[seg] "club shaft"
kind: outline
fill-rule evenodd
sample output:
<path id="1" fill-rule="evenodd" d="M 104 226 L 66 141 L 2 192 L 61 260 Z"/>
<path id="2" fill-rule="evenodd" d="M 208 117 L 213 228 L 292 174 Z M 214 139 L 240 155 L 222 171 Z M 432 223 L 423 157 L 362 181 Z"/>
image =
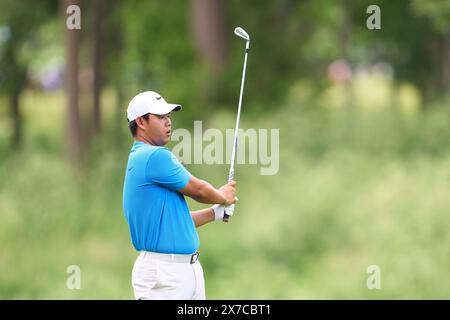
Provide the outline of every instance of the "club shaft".
<path id="1" fill-rule="evenodd" d="M 237 115 L 234 134 L 234 139 L 232 152 L 231 159 L 231 163 L 230 172 L 235 169 L 234 168 L 235 158 L 236 154 L 238 135 L 239 126 L 240 118 L 242 103 L 243 95 L 245 80 L 246 69 L 248 52 L 248 48 L 246 48 L 242 78 L 241 83 L 239 102 Z"/>
<path id="2" fill-rule="evenodd" d="M 229 173 L 228 182 L 232 181 L 234 177 L 234 166 L 236 154 L 238 135 L 239 126 L 243 95 L 245 80 L 247 60 L 249 45 L 249 41 L 247 41 L 246 44 L 244 62 L 242 77 L 241 84 L 239 100 L 238 109 L 235 127 L 234 136 L 233 146 L 231 158 L 230 169 Z M 229 216 L 225 210 L 223 221 L 226 222 L 229 220 Z"/>

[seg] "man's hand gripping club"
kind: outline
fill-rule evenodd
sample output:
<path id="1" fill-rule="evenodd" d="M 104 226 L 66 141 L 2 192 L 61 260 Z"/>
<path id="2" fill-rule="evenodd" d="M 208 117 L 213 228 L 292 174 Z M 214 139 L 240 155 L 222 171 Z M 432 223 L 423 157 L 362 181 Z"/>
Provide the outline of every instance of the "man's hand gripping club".
<path id="1" fill-rule="evenodd" d="M 211 207 L 214 212 L 215 220 L 223 220 L 225 210 L 229 216 L 233 215 L 235 206 L 235 202 L 239 199 L 236 196 L 236 189 L 235 191 L 236 182 L 233 180 L 227 184 L 219 188 L 219 192 L 223 195 L 223 201 L 221 204 L 217 204 Z"/>

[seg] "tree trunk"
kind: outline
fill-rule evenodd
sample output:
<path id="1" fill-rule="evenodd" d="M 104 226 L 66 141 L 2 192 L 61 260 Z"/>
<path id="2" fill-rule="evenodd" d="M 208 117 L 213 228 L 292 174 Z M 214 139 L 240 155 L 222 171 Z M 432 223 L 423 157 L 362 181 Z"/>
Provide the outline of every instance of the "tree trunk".
<path id="1" fill-rule="evenodd" d="M 95 0 L 94 3 L 94 46 L 93 69 L 93 97 L 94 101 L 93 106 L 93 118 L 94 134 L 99 134 L 101 131 L 101 118 L 100 99 L 102 83 L 102 69 L 101 64 L 102 58 L 102 28 L 101 30 L 103 15 L 103 0 Z"/>
<path id="2" fill-rule="evenodd" d="M 7 93 L 11 116 L 13 124 L 13 130 L 11 138 L 11 148 L 13 151 L 20 150 L 23 144 L 23 128 L 22 117 L 20 107 L 20 97 L 26 81 L 26 69 L 20 65 L 17 59 L 19 48 L 20 38 L 13 38 L 7 42 L 4 48 L 4 58 L 5 64 L 2 66 L 4 75 L 6 80 L 4 84 Z M 17 26 L 11 24 L 11 33 L 15 35 Z"/>
<path id="3" fill-rule="evenodd" d="M 20 85 L 17 85 L 10 94 L 10 102 L 12 114 L 13 122 L 13 128 L 14 128 L 12 140 L 13 149 L 18 150 L 16 149 L 21 149 L 23 140 L 22 127 L 22 119 L 19 106 L 19 101 L 21 90 Z"/>
<path id="4" fill-rule="evenodd" d="M 342 23 L 340 28 L 339 37 L 341 46 L 341 50 L 342 58 L 348 61 L 349 57 L 350 38 L 352 29 L 352 22 L 353 18 L 352 5 L 348 0 L 344 0 L 342 4 L 343 18 Z"/>
<path id="5" fill-rule="evenodd" d="M 350 61 L 349 53 L 349 49 L 351 46 L 351 35 L 353 23 L 353 14 L 352 3 L 348 0 L 344 0 L 342 3 L 343 18 L 340 29 L 339 36 L 341 48 L 341 55 L 345 62 L 349 67 L 351 66 Z M 345 105 L 353 112 L 354 107 L 353 106 L 354 96 L 353 87 L 350 79 L 344 82 L 345 98 Z"/>
<path id="6" fill-rule="evenodd" d="M 444 35 L 443 34 L 442 53 L 442 83 L 445 93 L 450 94 L 450 32 L 449 32 Z"/>
<path id="7" fill-rule="evenodd" d="M 68 140 L 69 156 L 74 163 L 79 163 L 81 156 L 81 133 L 80 126 L 79 103 L 78 71 L 79 36 L 80 30 L 75 29 L 71 30 L 66 28 L 66 40 L 67 50 L 66 73 L 65 77 L 68 108 L 67 118 L 68 130 Z M 63 6 L 64 12 L 69 5 L 79 5 L 78 0 L 63 0 Z"/>
<path id="8" fill-rule="evenodd" d="M 227 43 L 225 33 L 225 20 L 222 0 L 210 1 L 212 0 L 192 0 L 191 5 L 191 13 L 192 27 L 194 38 L 199 55 L 205 60 L 212 65 L 214 71 L 216 72 L 220 71 L 225 64 L 227 59 Z"/>
<path id="9" fill-rule="evenodd" d="M 120 81 L 118 81 L 115 87 L 116 95 L 116 116 L 115 127 L 116 139 L 115 139 L 118 147 L 122 146 L 122 142 L 123 138 L 122 134 L 123 126 L 126 125 L 126 113 L 124 109 L 125 101 L 125 96 L 123 88 L 123 86 Z"/>

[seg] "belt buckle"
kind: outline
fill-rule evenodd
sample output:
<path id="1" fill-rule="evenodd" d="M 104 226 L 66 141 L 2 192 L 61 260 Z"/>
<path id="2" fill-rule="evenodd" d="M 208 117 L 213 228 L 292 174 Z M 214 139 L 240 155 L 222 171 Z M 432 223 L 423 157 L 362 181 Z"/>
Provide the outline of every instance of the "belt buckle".
<path id="1" fill-rule="evenodd" d="M 192 254 L 190 262 L 190 264 L 194 264 L 198 259 L 199 253 L 197 252 L 193 254 Z"/>

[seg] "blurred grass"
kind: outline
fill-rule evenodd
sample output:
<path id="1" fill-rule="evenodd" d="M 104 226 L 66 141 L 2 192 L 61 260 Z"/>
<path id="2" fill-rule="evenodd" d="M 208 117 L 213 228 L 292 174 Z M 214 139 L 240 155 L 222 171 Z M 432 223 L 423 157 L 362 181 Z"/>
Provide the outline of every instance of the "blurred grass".
<path id="1" fill-rule="evenodd" d="M 286 105 L 254 116 L 250 113 L 242 113 L 242 128 L 280 128 L 280 170 L 275 176 L 260 176 L 259 166 L 237 165 L 236 172 L 240 200 L 230 224 L 215 223 L 199 229 L 201 244 L 200 250 L 209 299 L 305 299 L 348 298 L 352 299 L 407 298 L 441 299 L 450 297 L 448 269 L 449 264 L 450 192 L 450 148 L 449 143 L 450 111 L 442 105 L 409 115 L 394 106 L 371 109 L 348 107 L 327 109 L 313 103 L 322 99 L 287 100 Z M 120 134 L 126 142 L 120 150 L 114 142 L 114 98 L 106 90 L 104 111 L 105 135 L 91 146 L 84 174 L 75 173 L 64 156 L 64 95 L 29 92 L 24 96 L 26 148 L 16 155 L 6 154 L 7 130 L 0 130 L 1 160 L 0 173 L 0 298 L 7 299 L 133 299 L 130 276 L 136 254 L 130 243 L 128 230 L 122 211 L 122 186 L 124 170 L 131 141 L 125 128 Z M 189 165 L 191 172 L 219 186 L 226 180 L 228 165 Z M 209 127 L 228 128 L 234 127 L 234 113 L 215 113 L 208 121 Z M 81 290 L 68 290 L 66 269 L 70 264 L 81 267 Z M 381 268 L 381 290 L 367 290 L 367 267 L 374 264 Z M 192 209 L 205 207 L 188 200 Z"/>

